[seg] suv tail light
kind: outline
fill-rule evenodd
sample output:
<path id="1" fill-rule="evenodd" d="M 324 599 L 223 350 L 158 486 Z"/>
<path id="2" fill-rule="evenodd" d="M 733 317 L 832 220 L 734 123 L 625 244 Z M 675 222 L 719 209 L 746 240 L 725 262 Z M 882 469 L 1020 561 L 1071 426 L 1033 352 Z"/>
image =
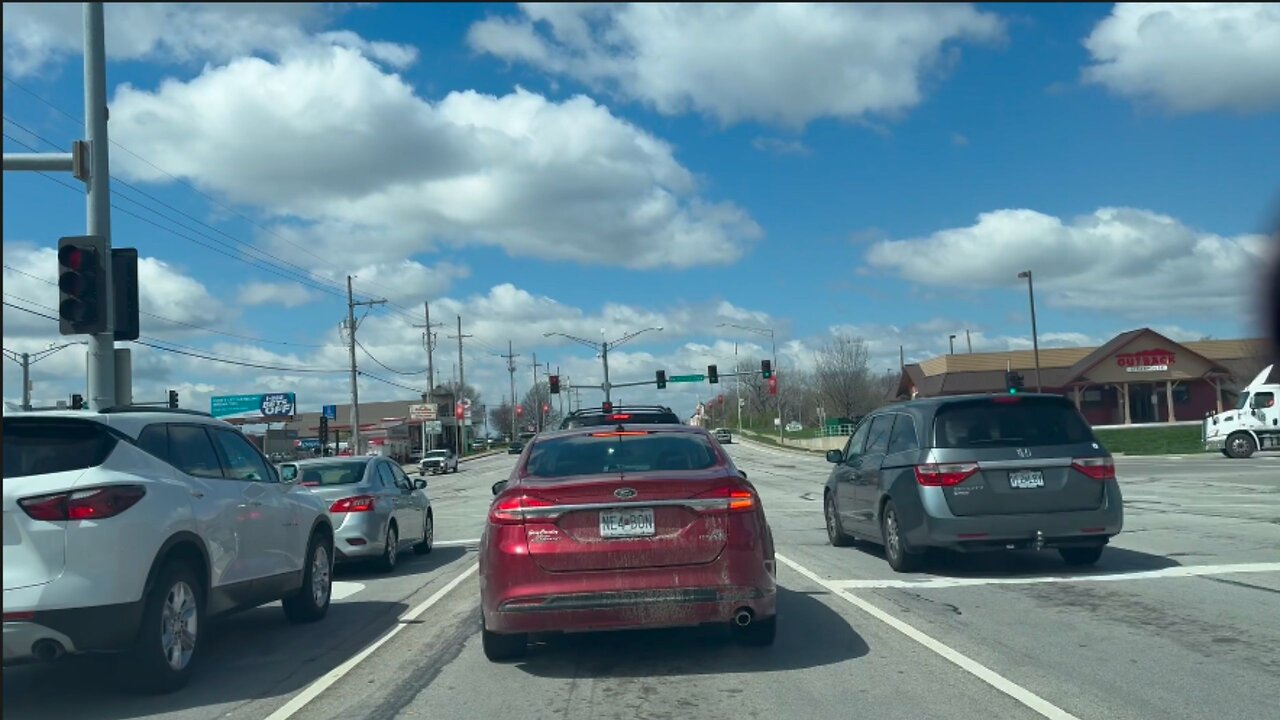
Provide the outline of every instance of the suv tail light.
<path id="1" fill-rule="evenodd" d="M 555 503 L 526 495 L 512 495 L 498 498 L 491 507 L 488 518 L 491 523 L 503 525 L 519 525 L 525 523 L 525 511 L 535 509 L 552 507 Z"/>
<path id="2" fill-rule="evenodd" d="M 1095 480 L 1103 481 L 1108 480 L 1114 480 L 1116 476 L 1113 458 L 1109 457 L 1100 458 L 1077 458 L 1072 460 L 1072 468 Z"/>
<path id="3" fill-rule="evenodd" d="M 136 504 L 145 494 L 145 487 L 140 485 L 114 485 L 20 499 L 18 503 L 27 514 L 35 520 L 48 521 L 98 520 L 116 516 Z"/>
<path id="4" fill-rule="evenodd" d="M 915 471 L 917 482 L 923 486 L 950 487 L 960 484 L 973 475 L 978 471 L 978 463 L 930 463 L 916 466 Z"/>
<path id="5" fill-rule="evenodd" d="M 717 504 L 714 511 L 745 512 L 753 510 L 757 506 L 757 502 L 754 492 L 742 487 L 733 485 L 725 485 L 697 495 L 697 499 L 718 499 L 723 498 L 725 502 L 723 506 Z"/>
<path id="6" fill-rule="evenodd" d="M 328 512 L 369 512 L 374 510 L 375 497 L 370 495 L 360 495 L 340 499 L 332 503 Z"/>

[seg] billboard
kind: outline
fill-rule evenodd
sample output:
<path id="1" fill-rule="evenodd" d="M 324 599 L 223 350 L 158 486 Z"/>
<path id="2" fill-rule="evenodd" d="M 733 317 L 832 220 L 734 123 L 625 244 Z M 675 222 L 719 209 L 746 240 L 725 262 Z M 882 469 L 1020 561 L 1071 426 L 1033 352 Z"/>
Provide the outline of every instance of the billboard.
<path id="1" fill-rule="evenodd" d="M 211 398 L 211 414 L 215 417 L 225 419 L 260 420 L 284 421 L 294 419 L 297 398 L 294 393 L 267 393 L 259 394 L 224 396 L 215 396 Z"/>

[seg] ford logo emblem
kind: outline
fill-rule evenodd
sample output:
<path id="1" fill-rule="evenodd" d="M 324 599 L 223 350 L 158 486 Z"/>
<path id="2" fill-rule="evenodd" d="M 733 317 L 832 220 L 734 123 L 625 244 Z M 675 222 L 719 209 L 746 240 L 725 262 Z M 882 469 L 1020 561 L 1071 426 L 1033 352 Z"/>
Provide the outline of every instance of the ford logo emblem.
<path id="1" fill-rule="evenodd" d="M 619 499 L 626 500 L 634 497 L 637 495 L 637 491 L 631 488 L 621 488 L 614 491 L 614 495 Z"/>

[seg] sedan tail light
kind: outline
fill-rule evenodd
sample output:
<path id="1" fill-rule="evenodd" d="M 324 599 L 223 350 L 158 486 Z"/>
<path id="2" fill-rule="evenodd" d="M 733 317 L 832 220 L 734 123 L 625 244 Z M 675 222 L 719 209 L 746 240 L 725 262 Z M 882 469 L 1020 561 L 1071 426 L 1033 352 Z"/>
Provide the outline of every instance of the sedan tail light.
<path id="1" fill-rule="evenodd" d="M 723 506 L 716 505 L 714 511 L 745 512 L 753 510 L 757 504 L 755 494 L 751 491 L 740 486 L 732 485 L 725 485 L 700 494 L 696 498 L 701 499 L 717 499 L 722 498 L 726 501 Z"/>
<path id="2" fill-rule="evenodd" d="M 526 511 L 552 507 L 554 503 L 538 498 L 527 495 L 512 495 L 498 498 L 491 507 L 488 518 L 491 523 L 503 525 L 519 525 L 525 522 Z"/>
<path id="3" fill-rule="evenodd" d="M 18 504 L 32 519 L 46 521 L 98 520 L 116 516 L 136 504 L 145 494 L 145 487 L 140 485 L 115 485 L 26 498 L 19 500 Z"/>
<path id="4" fill-rule="evenodd" d="M 370 512 L 374 510 L 375 497 L 370 495 L 360 495 L 340 499 L 332 503 L 328 512 Z"/>
<path id="5" fill-rule="evenodd" d="M 948 487 L 958 485 L 976 473 L 979 469 L 977 463 L 930 463 L 916 466 L 915 471 L 917 482 L 923 486 Z"/>
<path id="6" fill-rule="evenodd" d="M 1110 457 L 1103 457 L 1099 458 L 1077 458 L 1072 460 L 1072 468 L 1095 480 L 1103 481 L 1116 479 L 1114 460 Z"/>

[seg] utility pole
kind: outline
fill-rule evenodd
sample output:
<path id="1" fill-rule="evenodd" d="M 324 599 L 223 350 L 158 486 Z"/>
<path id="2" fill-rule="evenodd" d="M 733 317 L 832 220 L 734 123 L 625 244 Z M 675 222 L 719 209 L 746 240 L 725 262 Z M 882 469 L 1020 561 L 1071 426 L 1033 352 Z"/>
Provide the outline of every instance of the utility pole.
<path id="1" fill-rule="evenodd" d="M 559 413 L 563 418 L 564 412 L 564 394 L 562 390 L 559 399 Z M 559 375 L 560 373 L 560 368 L 558 365 L 556 368 L 556 374 Z M 563 388 L 564 383 L 562 383 Z"/>
<path id="2" fill-rule="evenodd" d="M 424 399 L 424 403 L 432 403 L 431 394 L 437 385 L 433 360 L 433 356 L 436 345 L 436 335 L 434 328 L 441 327 L 442 323 L 432 323 L 430 319 L 429 301 L 424 301 L 425 324 L 417 327 L 424 328 L 424 347 L 427 351 L 428 369 L 428 386 L 427 395 Z M 432 445 L 434 444 L 434 434 L 426 435 L 424 423 L 424 438 L 429 438 L 428 442 Z M 424 453 L 428 445 L 424 444 Z"/>
<path id="3" fill-rule="evenodd" d="M 537 360 L 536 353 L 532 353 L 533 393 L 535 404 L 538 402 L 539 396 L 537 389 L 537 377 L 539 366 Z M 540 433 L 543 428 L 543 420 L 541 416 L 541 407 L 535 407 L 534 412 L 537 417 L 537 422 L 536 426 Z"/>
<path id="4" fill-rule="evenodd" d="M 972 344 L 971 339 L 970 330 L 966 328 L 965 333 L 966 331 L 966 341 L 968 348 L 968 353 L 972 355 Z"/>
<path id="5" fill-rule="evenodd" d="M 509 341 L 508 355 L 502 356 L 507 359 L 510 383 L 511 401 L 511 433 L 510 438 L 513 440 L 518 437 L 517 428 L 517 417 L 516 412 L 517 402 L 515 390 L 514 377 L 516 366 L 513 359 L 520 356 L 513 353 L 512 341 Z"/>
<path id="6" fill-rule="evenodd" d="M 464 335 L 462 331 L 461 316 L 457 315 L 457 335 L 449 337 L 458 339 L 458 375 L 459 381 L 457 393 L 459 397 L 456 402 L 463 402 L 464 412 L 464 417 L 469 411 L 465 404 L 465 375 L 463 355 L 463 339 L 473 337 L 471 334 Z M 460 457 L 465 454 L 465 428 L 463 419 L 458 419 L 458 453 Z"/>
<path id="7" fill-rule="evenodd" d="M 350 375 L 352 403 L 351 419 L 352 426 L 349 438 L 349 446 L 353 457 L 362 455 L 359 426 L 360 422 L 359 411 L 358 374 L 356 354 L 356 336 L 357 324 L 355 318 L 355 306 L 371 306 L 386 303 L 385 299 L 362 301 L 354 301 L 352 283 L 352 276 L 347 275 L 348 301 L 348 312 L 347 325 L 349 338 Z"/>

